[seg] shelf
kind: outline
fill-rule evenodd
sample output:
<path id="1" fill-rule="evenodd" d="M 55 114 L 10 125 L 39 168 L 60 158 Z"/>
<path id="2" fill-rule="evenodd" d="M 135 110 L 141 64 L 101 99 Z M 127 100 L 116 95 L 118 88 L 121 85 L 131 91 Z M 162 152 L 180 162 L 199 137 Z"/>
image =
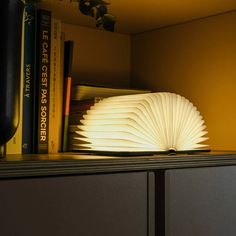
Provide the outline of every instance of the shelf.
<path id="1" fill-rule="evenodd" d="M 132 171 L 145 171 L 163 169 L 170 169 L 196 167 L 202 167 L 232 165 L 236 165 L 236 152 L 215 151 L 208 153 L 202 153 L 187 155 L 164 155 L 142 156 L 135 156 L 123 157 L 86 155 L 74 153 L 48 154 L 16 155 L 10 155 L 0 160 L 0 178 L 26 177 L 39 176 L 48 176 L 67 175 L 99 173 L 123 172 Z"/>

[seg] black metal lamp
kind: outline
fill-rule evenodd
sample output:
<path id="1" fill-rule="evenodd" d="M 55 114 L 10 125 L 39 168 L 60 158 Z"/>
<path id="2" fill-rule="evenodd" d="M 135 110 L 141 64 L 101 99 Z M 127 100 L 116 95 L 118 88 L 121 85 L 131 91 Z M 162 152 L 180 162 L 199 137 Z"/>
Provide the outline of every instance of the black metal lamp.
<path id="1" fill-rule="evenodd" d="M 14 134 L 17 128 L 19 122 L 20 92 L 20 83 L 21 61 L 21 48 L 22 28 L 22 24 L 24 4 L 21 0 L 1 0 L 0 17 L 1 32 L 0 43 L 0 156 L 4 155 L 4 150 L 3 146 Z"/>

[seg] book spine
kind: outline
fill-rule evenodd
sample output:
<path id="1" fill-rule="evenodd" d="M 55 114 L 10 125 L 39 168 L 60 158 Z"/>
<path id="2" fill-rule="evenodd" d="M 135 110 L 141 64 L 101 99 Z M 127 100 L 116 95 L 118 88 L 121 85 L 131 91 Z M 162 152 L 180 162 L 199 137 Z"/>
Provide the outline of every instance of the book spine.
<path id="1" fill-rule="evenodd" d="M 49 104 L 50 82 L 50 51 L 51 29 L 51 12 L 46 10 L 41 10 L 41 9 L 37 11 L 37 83 L 36 87 L 37 99 L 37 108 L 36 119 L 37 117 L 36 126 L 36 153 L 48 153 L 48 139 L 49 133 L 48 135 L 49 127 Z"/>
<path id="2" fill-rule="evenodd" d="M 69 113 L 70 103 L 71 85 L 72 79 L 71 74 L 72 70 L 73 52 L 74 42 L 72 41 L 67 41 L 65 42 L 64 61 L 64 92 L 63 111 L 63 126 L 62 145 L 62 150 L 63 152 L 67 151 L 67 140 L 68 133 Z"/>
<path id="3" fill-rule="evenodd" d="M 49 120 L 49 143 L 48 150 L 49 148 L 49 153 L 57 153 L 59 149 L 59 141 L 58 137 L 60 134 L 59 129 L 60 131 L 60 127 L 59 125 L 60 121 L 59 120 L 62 113 L 60 114 L 61 110 L 58 106 L 62 106 L 62 102 L 59 101 L 61 96 L 62 96 L 60 88 L 61 80 L 60 72 L 61 65 L 60 67 L 60 62 L 61 38 L 60 40 L 61 32 L 61 24 L 60 20 L 55 20 L 57 19 L 52 18 L 51 29 L 51 66 L 50 89 L 50 97 L 49 102 L 50 100 L 49 106 L 50 104 L 49 111 L 50 109 Z"/>
<path id="4" fill-rule="evenodd" d="M 62 139 L 63 129 L 62 131 L 63 123 L 63 100 L 64 82 L 64 66 L 63 68 L 64 62 L 64 49 L 65 37 L 65 33 L 63 32 L 61 32 L 60 41 L 60 75 L 59 92 L 59 100 L 58 98 L 59 110 L 58 112 L 59 116 L 58 124 L 59 126 L 59 131 L 58 140 L 59 152 L 63 151 L 62 150 Z"/>
<path id="5" fill-rule="evenodd" d="M 63 123 L 63 130 L 62 151 L 65 152 L 67 151 L 67 139 L 68 133 L 69 117 L 69 113 L 70 101 L 71 83 L 72 79 L 69 75 L 67 78 L 66 76 L 66 81 L 65 86 L 64 86 L 66 90 L 65 93 L 66 93 L 65 98 L 64 112 Z"/>
<path id="6" fill-rule="evenodd" d="M 35 23 L 36 25 L 35 15 L 36 17 L 35 10 L 35 3 L 30 3 L 25 6 L 24 25 L 24 54 L 23 87 L 23 109 L 22 132 L 22 153 L 26 154 L 27 153 L 33 153 L 33 117 L 34 95 L 35 71 L 35 32 L 36 28 Z"/>

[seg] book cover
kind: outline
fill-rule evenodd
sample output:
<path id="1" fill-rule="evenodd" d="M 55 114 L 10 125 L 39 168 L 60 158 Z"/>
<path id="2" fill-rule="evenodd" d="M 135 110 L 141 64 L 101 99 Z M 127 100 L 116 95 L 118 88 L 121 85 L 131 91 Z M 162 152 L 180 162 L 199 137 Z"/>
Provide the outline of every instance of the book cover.
<path id="1" fill-rule="evenodd" d="M 80 84 L 73 85 L 71 93 L 71 100 L 83 100 L 92 99 L 95 97 L 101 97 L 106 98 L 106 97 L 122 95 L 137 94 L 148 93 L 151 91 L 149 90 L 136 89 L 128 88 L 119 88 L 109 87 L 93 84 L 80 83 Z"/>
<path id="2" fill-rule="evenodd" d="M 39 9 L 37 12 L 37 58 L 36 62 L 37 66 L 37 76 L 36 93 L 37 97 L 36 104 L 36 129 L 36 145 L 35 145 L 37 153 L 48 153 L 48 139 L 49 133 L 48 135 L 49 125 L 49 104 L 50 82 L 50 54 L 51 32 L 51 11 Z"/>
<path id="3" fill-rule="evenodd" d="M 60 56 L 61 58 L 60 50 L 61 52 L 61 21 L 53 18 L 51 20 L 51 64 L 50 73 L 51 71 L 50 80 L 50 88 L 49 111 L 50 109 L 49 118 L 49 141 L 48 152 L 51 153 L 57 153 L 59 149 L 59 140 L 58 138 L 60 134 L 60 122 L 59 120 L 61 115 L 62 115 L 61 111 L 60 106 L 62 106 L 62 102 L 60 102 L 60 98 L 62 97 L 61 90 L 61 74 L 60 76 L 61 64 L 60 66 L 61 61 Z"/>
<path id="4" fill-rule="evenodd" d="M 24 69 L 23 74 L 24 72 L 23 81 L 24 79 L 23 86 L 23 114 L 22 127 L 23 125 L 22 132 L 22 153 L 26 154 L 27 153 L 33 153 L 33 122 L 34 116 L 33 118 L 34 94 L 35 72 L 35 44 L 36 22 L 36 18 L 35 20 L 36 14 L 35 3 L 28 3 L 25 8 L 24 19 Z"/>
<path id="5" fill-rule="evenodd" d="M 91 107 L 81 121 L 82 125 L 77 126 L 80 130 L 75 132 L 79 135 L 75 139 L 86 143 L 77 144 L 77 150 L 82 150 L 99 152 L 126 153 L 124 154 L 135 152 L 145 153 L 149 152 L 153 153 L 166 152 L 185 152 L 207 150 L 209 146 L 205 142 L 208 138 L 205 124 L 203 119 L 196 107 L 187 99 L 177 94 L 160 92 L 161 93 L 153 93 L 133 95 L 119 96 L 105 98 Z"/>
<path id="6" fill-rule="evenodd" d="M 74 42 L 72 41 L 65 41 L 64 58 L 64 90 L 63 109 L 63 125 L 62 144 L 62 150 L 63 152 L 67 151 L 67 141 L 68 129 L 69 113 L 70 103 L 71 85 L 72 79 L 71 74 L 72 70 L 73 52 Z"/>

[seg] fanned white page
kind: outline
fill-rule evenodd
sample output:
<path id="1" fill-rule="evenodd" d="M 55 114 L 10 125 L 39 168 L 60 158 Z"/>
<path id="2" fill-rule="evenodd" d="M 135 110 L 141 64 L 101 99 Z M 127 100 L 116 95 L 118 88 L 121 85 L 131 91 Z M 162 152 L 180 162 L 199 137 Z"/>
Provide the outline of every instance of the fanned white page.
<path id="1" fill-rule="evenodd" d="M 209 146 L 204 143 L 208 138 L 206 137 L 207 133 L 205 124 L 203 119 L 196 107 L 187 99 L 177 94 L 167 93 L 154 93 L 131 95 L 118 96 L 106 98 L 92 106 L 83 117 L 77 131 L 78 137 L 74 138 L 79 140 L 76 149 L 97 151 L 126 152 L 156 152 L 173 150 L 176 151 L 192 151 L 206 148 Z"/>

